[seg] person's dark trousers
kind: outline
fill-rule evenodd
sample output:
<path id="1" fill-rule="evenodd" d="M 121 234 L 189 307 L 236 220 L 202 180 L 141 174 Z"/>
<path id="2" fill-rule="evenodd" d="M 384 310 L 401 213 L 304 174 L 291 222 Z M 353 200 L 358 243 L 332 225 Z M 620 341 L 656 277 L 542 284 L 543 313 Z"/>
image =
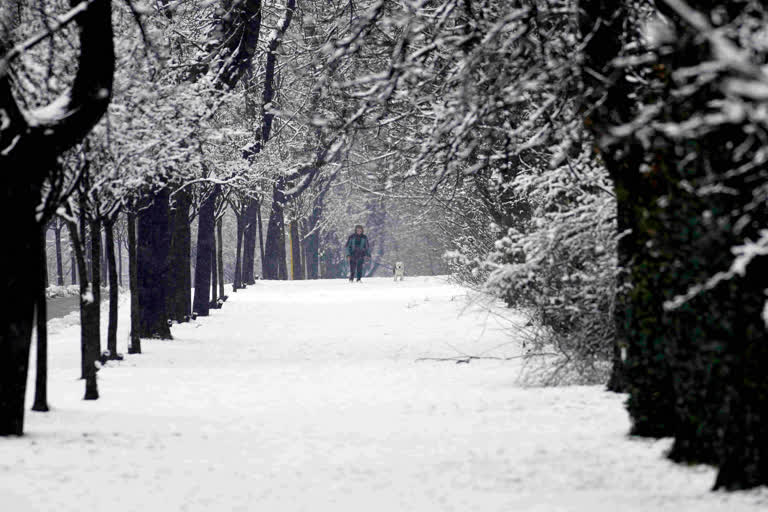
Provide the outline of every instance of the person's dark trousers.
<path id="1" fill-rule="evenodd" d="M 359 258 L 355 259 L 350 259 L 350 278 L 349 276 L 350 281 L 356 278 L 359 282 L 360 278 L 361 280 L 364 261 L 364 258 Z"/>

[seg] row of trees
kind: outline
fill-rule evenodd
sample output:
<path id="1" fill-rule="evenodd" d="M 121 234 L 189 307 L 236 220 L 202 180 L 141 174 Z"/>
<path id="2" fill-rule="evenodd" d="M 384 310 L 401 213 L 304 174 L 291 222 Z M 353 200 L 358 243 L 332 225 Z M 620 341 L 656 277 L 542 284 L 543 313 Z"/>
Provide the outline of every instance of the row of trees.
<path id="1" fill-rule="evenodd" d="M 17 298 L 1 311 L 0 435 L 21 434 L 28 358 L 34 313 L 37 307 L 39 345 L 39 395 L 45 396 L 44 226 L 57 216 L 67 226 L 75 256 L 80 288 L 82 336 L 82 369 L 87 399 L 97 399 L 96 362 L 102 356 L 99 337 L 101 280 L 102 228 L 105 234 L 110 292 L 109 333 L 106 358 L 116 358 L 117 289 L 114 248 L 114 226 L 121 214 L 126 217 L 132 314 L 129 353 L 141 352 L 140 338 L 170 337 L 170 320 L 185 321 L 195 314 L 203 316 L 222 303 L 222 217 L 227 207 L 235 210 L 238 219 L 237 260 L 233 290 L 253 281 L 256 238 L 263 238 L 256 223 L 268 184 L 281 182 L 284 166 L 275 170 L 277 180 L 266 169 L 280 151 L 261 162 L 242 156 L 247 142 L 255 140 L 260 153 L 268 140 L 275 86 L 276 51 L 289 26 L 296 2 L 282 2 L 270 13 L 257 1 L 228 3 L 200 10 L 194 1 L 171 6 L 164 1 L 151 11 L 140 12 L 102 0 L 72 3 L 49 2 L 40 10 L 19 2 L 3 6 L 1 83 L 3 198 L 3 213 L 19 222 L 10 223 L 9 248 L 3 252 L 4 292 Z M 271 25 L 283 20 L 264 42 L 258 37 L 262 23 Z M 195 276 L 191 275 L 193 221 L 196 225 Z M 312 174 L 303 169 L 297 169 L 282 186 Z M 288 191 L 296 197 L 312 183 L 307 179 L 300 189 Z"/>
<path id="2" fill-rule="evenodd" d="M 20 296 L 3 314 L 0 435 L 21 434 L 28 358 L 35 312 L 38 320 L 38 409 L 45 409 L 45 287 L 47 279 L 45 232 L 52 225 L 57 257 L 57 281 L 63 280 L 62 236 L 70 239 L 70 277 L 76 276 L 80 291 L 82 376 L 86 384 L 85 399 L 98 399 L 97 361 L 120 358 L 116 333 L 122 243 L 126 248 L 131 299 L 131 332 L 127 353 L 140 353 L 142 338 L 170 338 L 172 324 L 207 315 L 225 301 L 224 245 L 233 253 L 232 291 L 255 283 L 257 260 L 266 279 L 335 277 L 345 272 L 343 243 L 351 221 L 373 226 L 378 252 L 369 272 L 381 271 L 388 263 L 385 247 L 397 238 L 385 229 L 394 222 L 381 195 L 388 184 L 375 175 L 376 167 L 364 166 L 378 150 L 373 142 L 356 138 L 361 127 L 347 119 L 347 97 L 330 83 L 350 79 L 366 61 L 352 57 L 326 67 L 327 44 L 356 28 L 345 20 L 358 14 L 354 3 L 303 2 L 299 11 L 295 0 L 242 0 L 198 5 L 195 1 L 159 2 L 150 8 L 93 0 L 69 3 L 52 0 L 34 8 L 21 0 L 3 6 L 0 77 L 5 91 L 0 106 L 9 122 L 0 123 L 6 217 L 23 219 L 12 228 L 13 249 L 4 253 L 5 293 Z M 101 350 L 101 287 L 108 286 L 109 308 L 106 350 Z M 427 260 L 432 273 L 439 271 L 441 246 L 435 241 L 413 268 Z M 230 230 L 223 225 L 225 215 L 234 218 Z M 357 196 L 355 208 L 346 208 L 349 198 Z M 29 168 L 39 174 L 31 181 Z"/>

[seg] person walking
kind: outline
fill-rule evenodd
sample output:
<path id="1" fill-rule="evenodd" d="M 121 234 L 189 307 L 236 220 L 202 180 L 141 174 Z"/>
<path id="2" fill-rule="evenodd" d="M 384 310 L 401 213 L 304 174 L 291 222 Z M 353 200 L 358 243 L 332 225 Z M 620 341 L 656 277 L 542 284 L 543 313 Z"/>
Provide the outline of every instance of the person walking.
<path id="1" fill-rule="evenodd" d="M 370 258 L 370 251 L 367 237 L 364 233 L 363 226 L 356 224 L 354 233 L 349 236 L 347 243 L 347 257 L 350 267 L 350 282 L 356 279 L 357 283 L 361 281 L 363 264 Z"/>

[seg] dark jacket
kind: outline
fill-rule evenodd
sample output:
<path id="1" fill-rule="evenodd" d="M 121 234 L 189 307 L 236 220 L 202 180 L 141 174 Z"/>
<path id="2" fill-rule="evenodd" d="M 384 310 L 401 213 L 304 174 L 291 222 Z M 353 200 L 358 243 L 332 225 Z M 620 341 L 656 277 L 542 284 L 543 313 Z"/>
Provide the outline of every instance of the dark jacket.
<path id="1" fill-rule="evenodd" d="M 353 233 L 348 239 L 347 244 L 347 255 L 353 259 L 357 259 L 370 256 L 370 253 L 367 236 L 364 234 Z"/>

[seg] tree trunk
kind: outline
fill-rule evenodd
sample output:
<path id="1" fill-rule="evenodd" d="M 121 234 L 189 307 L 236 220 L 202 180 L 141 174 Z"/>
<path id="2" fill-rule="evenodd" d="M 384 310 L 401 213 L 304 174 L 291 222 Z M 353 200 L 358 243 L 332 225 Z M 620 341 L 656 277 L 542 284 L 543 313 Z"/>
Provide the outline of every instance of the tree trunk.
<path id="1" fill-rule="evenodd" d="M 57 281 L 58 286 L 64 286 L 63 267 L 62 257 L 61 238 L 61 223 L 57 220 L 55 225 L 53 229 L 54 231 L 55 243 L 56 259 Z"/>
<path id="2" fill-rule="evenodd" d="M 211 251 L 211 293 L 210 308 L 214 309 L 218 309 L 219 305 L 218 300 L 218 283 L 219 273 L 218 271 L 219 267 L 217 255 L 217 247 L 221 247 L 221 242 L 217 243 L 215 236 L 214 239 L 214 245 Z"/>
<path id="3" fill-rule="evenodd" d="M 115 254 L 114 221 L 107 221 L 105 224 L 105 249 L 108 268 L 109 290 L 109 307 L 108 326 L 107 349 L 109 353 L 109 359 L 118 360 L 123 358 L 118 354 L 117 343 L 118 311 L 119 289 L 117 267 Z"/>
<path id="4" fill-rule="evenodd" d="M 306 239 L 305 250 L 305 256 L 307 264 L 307 279 L 319 279 L 320 275 L 319 262 L 319 237 L 318 233 L 314 232 L 310 224 L 309 228 L 310 232 Z"/>
<path id="5" fill-rule="evenodd" d="M 285 235 L 285 226 L 282 218 L 283 212 L 280 213 L 281 219 L 280 223 L 279 240 L 278 249 L 279 253 L 278 262 L 278 280 L 288 280 L 287 261 L 287 255 Z"/>
<path id="6" fill-rule="evenodd" d="M 73 222 L 68 222 L 71 242 L 76 254 L 78 272 L 81 277 L 79 285 L 80 297 L 81 340 L 81 378 L 85 379 L 86 383 L 85 400 L 98 399 L 98 391 L 96 374 L 97 370 L 95 363 L 98 358 L 99 342 L 99 330 L 98 319 L 94 310 L 99 307 L 94 294 L 95 287 L 84 278 L 87 274 L 87 263 L 84 252 L 87 245 L 81 235 L 86 231 L 81 226 L 79 235 L 77 225 Z M 81 212 L 80 218 L 83 223 L 84 212 Z"/>
<path id="7" fill-rule="evenodd" d="M 329 263 L 327 254 L 326 254 L 319 257 L 319 267 L 318 272 L 319 278 L 327 278 L 329 274 Z"/>
<path id="8" fill-rule="evenodd" d="M 265 251 L 264 246 L 263 227 L 261 211 L 261 203 L 259 203 L 256 210 L 257 214 L 257 222 L 259 242 L 260 256 L 261 272 L 261 276 L 264 277 L 264 265 Z"/>
<path id="9" fill-rule="evenodd" d="M 86 233 L 86 228 L 85 217 L 81 217 L 81 234 L 83 238 L 85 244 L 84 248 L 87 268 L 88 281 L 93 282 L 93 238 Z M 81 211 L 85 211 L 84 207 Z"/>
<path id="10" fill-rule="evenodd" d="M 312 211 L 308 218 L 307 225 L 307 230 L 309 234 L 306 236 L 305 251 L 305 255 L 307 263 L 307 275 L 308 279 L 318 279 L 320 276 L 320 260 L 319 256 L 320 238 L 317 227 L 322 215 L 324 197 L 326 191 L 322 191 L 315 199 Z"/>
<path id="11" fill-rule="evenodd" d="M 293 219 L 290 223 L 291 250 L 292 276 L 294 280 L 303 280 L 304 278 L 303 268 L 301 254 L 301 248 L 300 250 L 301 242 L 298 221 Z"/>
<path id="12" fill-rule="evenodd" d="M 254 270 L 255 262 L 255 246 L 256 242 L 258 217 L 257 212 L 259 208 L 258 201 L 251 199 L 246 210 L 245 217 L 244 248 L 243 261 L 242 278 L 243 284 L 255 284 Z"/>
<path id="13" fill-rule="evenodd" d="M 271 211 L 268 224 L 264 258 L 263 262 L 264 278 L 272 280 L 279 279 L 285 279 L 285 270 L 280 270 L 285 268 L 284 212 L 284 183 L 281 177 L 273 187 L 273 198 Z"/>
<path id="14" fill-rule="evenodd" d="M 128 354 L 141 354 L 141 349 L 140 329 L 139 325 L 141 316 L 139 307 L 138 264 L 136 233 L 136 215 L 133 211 L 128 211 L 126 216 L 129 272 L 129 279 L 131 310 L 130 344 L 128 350 Z"/>
<path id="15" fill-rule="evenodd" d="M 179 289 L 179 294 L 184 293 L 184 308 L 185 318 L 187 321 L 191 318 L 192 312 L 192 285 L 191 262 L 191 222 L 188 217 L 186 220 L 185 234 L 183 238 L 184 244 L 183 253 L 185 257 L 185 262 L 184 266 L 181 270 L 182 285 Z M 187 207 L 185 210 L 189 215 L 189 209 L 191 206 L 191 196 L 187 190 L 186 194 L 187 200 Z"/>
<path id="16" fill-rule="evenodd" d="M 137 234 L 138 238 L 137 256 L 139 293 L 140 326 L 139 337 L 146 338 L 172 339 L 168 321 L 170 317 L 167 310 L 168 280 L 170 241 L 169 216 L 169 187 L 164 187 L 155 193 L 150 204 L 139 213 Z"/>
<path id="17" fill-rule="evenodd" d="M 99 238 L 100 246 L 102 246 L 100 261 L 101 277 L 100 282 L 104 283 L 108 282 L 108 268 L 106 250 L 106 244 L 103 239 L 101 233 L 99 233 Z"/>
<path id="18" fill-rule="evenodd" d="M 119 238 L 116 243 L 117 249 L 118 278 L 118 282 L 119 288 L 123 286 L 123 261 L 122 251 L 123 241 Z"/>
<path id="19" fill-rule="evenodd" d="M 654 349 L 641 349 L 634 363 L 626 365 L 621 353 L 627 349 L 633 330 L 631 322 L 643 319 L 630 313 L 633 309 L 629 293 L 630 269 L 634 257 L 643 241 L 640 237 L 631 198 L 645 195 L 645 188 L 639 178 L 639 166 L 643 160 L 642 148 L 635 143 L 600 148 L 601 156 L 613 181 L 617 199 L 617 221 L 619 233 L 624 233 L 619 240 L 617 250 L 619 271 L 618 275 L 614 324 L 617 332 L 614 347 L 614 363 L 608 389 L 619 392 L 631 391 L 629 409 L 637 412 L 632 430 L 637 434 L 659 437 L 672 435 L 674 397 L 666 366 L 666 357 L 659 353 L 653 355 Z M 632 86 L 611 68 L 611 63 L 618 55 L 623 46 L 622 37 L 623 24 L 628 14 L 625 7 L 602 0 L 583 0 L 580 22 L 582 33 L 588 40 L 585 46 L 586 64 L 584 69 L 592 69 L 611 77 L 611 83 L 607 84 L 588 73 L 584 74 L 586 83 L 595 86 L 595 100 L 604 106 L 595 110 L 586 121 L 598 140 L 612 129 L 613 123 L 629 123 L 633 117 L 631 102 L 625 100 L 632 95 Z M 629 375 L 632 370 L 641 379 L 647 368 L 649 385 L 630 391 Z M 652 366 L 646 368 L 639 360 L 644 360 Z M 607 92 L 605 100 L 598 97 Z"/>
<path id="20" fill-rule="evenodd" d="M 170 246 L 170 280 L 169 309 L 172 319 L 178 322 L 186 322 L 191 316 L 191 272 L 190 268 L 191 232 L 189 220 L 189 210 L 191 203 L 191 197 L 185 189 L 180 189 L 175 193 L 171 210 L 172 222 L 171 220 L 172 230 Z"/>
<path id="21" fill-rule="evenodd" d="M 49 285 L 49 272 L 48 268 L 47 245 L 47 228 L 44 226 L 45 231 L 43 237 L 43 244 L 42 248 L 43 252 L 43 262 L 44 266 L 43 271 L 43 284 L 46 289 Z"/>
<path id="22" fill-rule="evenodd" d="M 99 398 L 96 380 L 96 363 L 101 354 L 100 336 L 101 332 L 101 307 L 101 224 L 98 220 L 90 221 L 91 254 L 93 277 L 91 288 L 92 302 L 89 306 L 88 317 L 83 325 L 87 325 L 88 334 L 86 338 L 86 349 L 87 357 L 85 363 L 87 367 L 85 396 L 85 400 L 94 400 Z"/>
<path id="23" fill-rule="evenodd" d="M 72 226 L 76 233 L 79 229 L 79 238 L 71 236 L 72 245 L 75 246 L 78 268 L 83 276 L 80 280 L 80 306 L 81 328 L 81 379 L 86 379 L 88 372 L 87 362 L 88 356 L 88 338 L 85 330 L 86 318 L 89 322 L 92 317 L 90 308 L 83 308 L 83 300 L 89 290 L 88 288 L 90 279 L 87 268 L 88 264 L 88 253 L 90 249 L 88 242 L 88 237 L 86 217 L 86 211 L 87 205 L 84 194 L 80 193 L 78 198 L 79 204 L 79 214 L 78 224 Z M 92 302 L 92 294 L 90 301 Z"/>
<path id="24" fill-rule="evenodd" d="M 36 281 L 41 279 L 40 257 L 29 257 L 41 254 L 39 227 L 35 217 L 35 208 L 40 199 L 39 192 L 23 187 L 5 186 L 8 180 L 17 180 L 26 174 L 21 170 L 26 167 L 18 166 L 18 170 L 3 168 L 0 207 L 0 215 L 4 219 L 15 219 L 5 223 L 5 240 L 12 241 L 0 251 L 0 268 L 3 294 L 8 300 L 0 310 L 0 435 L 23 435 L 23 426 L 28 365 L 35 306 L 38 300 L 38 286 L 30 286 L 29 278 L 34 275 Z M 14 189 L 22 191 L 27 197 L 14 194 Z"/>
<path id="25" fill-rule="evenodd" d="M 223 252 L 224 243 L 223 242 L 223 218 L 220 218 L 217 223 L 218 240 L 216 257 L 219 292 L 219 297 L 225 300 L 226 298 L 224 287 L 225 286 L 224 275 Z"/>
<path id="26" fill-rule="evenodd" d="M 38 293 L 36 308 L 37 338 L 36 371 L 36 378 L 34 403 L 32 407 L 32 411 L 47 412 L 49 408 L 47 400 L 47 300 L 44 286 L 41 286 L 41 282 L 45 277 L 41 275 L 36 285 Z M 46 239 L 46 231 L 45 228 L 41 230 L 41 236 L 40 247 L 44 247 Z M 44 265 L 45 262 L 45 253 L 41 252 L 41 258 Z M 60 235 L 60 226 L 55 232 Z"/>
<path id="27" fill-rule="evenodd" d="M 206 317 L 209 313 L 211 280 L 213 263 L 212 259 L 215 242 L 215 203 L 221 187 L 216 184 L 202 204 L 198 216 L 198 233 L 195 275 L 195 289 L 193 307 L 193 314 Z"/>
<path id="28" fill-rule="evenodd" d="M 303 235 L 300 244 L 300 249 L 302 265 L 302 270 L 304 279 L 309 279 L 309 273 L 307 263 L 308 263 L 307 250 L 307 239 L 306 235 Z M 307 229 L 308 223 L 307 219 L 299 219 L 299 232 L 302 234 L 309 232 Z"/>
<path id="29" fill-rule="evenodd" d="M 77 275 L 77 265 L 75 253 L 74 249 L 70 246 L 70 272 L 71 284 L 74 285 L 78 284 Z"/>
<path id="30" fill-rule="evenodd" d="M 234 268 L 234 275 L 232 288 L 233 292 L 242 287 L 242 250 L 245 218 L 244 211 L 241 210 L 240 212 L 236 213 L 236 258 Z"/>
<path id="31" fill-rule="evenodd" d="M 309 272 L 307 264 L 308 263 L 307 248 L 308 237 L 307 237 L 306 233 L 308 233 L 308 219 L 303 218 L 296 221 L 299 223 L 299 232 L 304 235 L 300 241 L 300 249 L 302 264 L 302 271 L 305 279 L 309 279 Z"/>

